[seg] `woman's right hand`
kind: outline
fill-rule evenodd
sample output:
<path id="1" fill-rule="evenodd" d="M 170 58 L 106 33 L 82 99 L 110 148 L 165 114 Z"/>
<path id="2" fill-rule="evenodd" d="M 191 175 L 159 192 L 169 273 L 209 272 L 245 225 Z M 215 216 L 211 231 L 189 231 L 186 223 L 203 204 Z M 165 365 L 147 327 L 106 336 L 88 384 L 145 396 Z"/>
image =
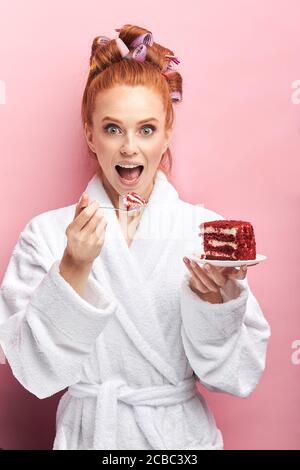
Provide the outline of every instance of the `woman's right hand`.
<path id="1" fill-rule="evenodd" d="M 89 197 L 87 193 L 83 193 L 76 206 L 74 218 L 72 222 L 68 226 L 66 230 L 67 239 L 67 245 L 64 254 L 72 264 L 81 267 L 90 266 L 100 253 L 105 239 L 105 234 L 107 222 L 104 216 L 104 213 L 97 201 L 89 202 Z"/>

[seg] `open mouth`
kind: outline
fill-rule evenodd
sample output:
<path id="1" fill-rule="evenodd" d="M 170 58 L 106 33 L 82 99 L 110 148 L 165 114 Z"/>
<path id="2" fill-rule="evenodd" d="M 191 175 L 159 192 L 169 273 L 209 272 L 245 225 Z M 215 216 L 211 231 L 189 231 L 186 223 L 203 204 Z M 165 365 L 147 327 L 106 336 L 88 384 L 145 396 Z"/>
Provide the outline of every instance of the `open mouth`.
<path id="1" fill-rule="evenodd" d="M 129 184 L 137 182 L 143 171 L 144 167 L 143 165 L 140 165 L 133 168 L 126 168 L 119 166 L 121 165 L 116 165 L 115 167 L 117 172 L 119 175 L 122 183 Z"/>

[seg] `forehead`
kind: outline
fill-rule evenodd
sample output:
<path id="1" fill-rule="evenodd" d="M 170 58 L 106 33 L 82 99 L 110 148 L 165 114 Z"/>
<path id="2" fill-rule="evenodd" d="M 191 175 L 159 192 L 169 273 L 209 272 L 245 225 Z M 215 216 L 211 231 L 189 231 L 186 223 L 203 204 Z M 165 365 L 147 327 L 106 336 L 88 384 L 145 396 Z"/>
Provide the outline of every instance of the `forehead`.
<path id="1" fill-rule="evenodd" d="M 142 86 L 132 87 L 121 85 L 99 93 L 96 99 L 95 117 L 97 118 L 97 121 L 101 120 L 108 115 L 116 118 L 123 122 L 133 122 L 142 120 L 149 117 L 154 117 L 159 120 L 163 120 L 165 116 L 162 100 L 159 94 L 153 90 Z"/>

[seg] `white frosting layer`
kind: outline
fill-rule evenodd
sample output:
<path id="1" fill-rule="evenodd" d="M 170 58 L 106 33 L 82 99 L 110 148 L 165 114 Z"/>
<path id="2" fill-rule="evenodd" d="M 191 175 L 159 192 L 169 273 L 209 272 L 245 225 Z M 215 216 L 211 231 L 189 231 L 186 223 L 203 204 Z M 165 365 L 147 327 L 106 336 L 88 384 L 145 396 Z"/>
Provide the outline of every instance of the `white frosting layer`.
<path id="1" fill-rule="evenodd" d="M 216 240 L 208 240 L 208 244 L 212 245 L 213 247 L 220 246 L 224 246 L 228 245 L 231 246 L 236 249 L 237 248 L 237 244 L 233 242 L 227 242 Z"/>
<path id="2" fill-rule="evenodd" d="M 202 226 L 201 228 L 201 233 L 219 233 L 227 235 L 232 235 L 236 236 L 237 230 L 236 228 L 226 229 L 217 229 L 213 227 L 207 227 L 203 230 Z"/>

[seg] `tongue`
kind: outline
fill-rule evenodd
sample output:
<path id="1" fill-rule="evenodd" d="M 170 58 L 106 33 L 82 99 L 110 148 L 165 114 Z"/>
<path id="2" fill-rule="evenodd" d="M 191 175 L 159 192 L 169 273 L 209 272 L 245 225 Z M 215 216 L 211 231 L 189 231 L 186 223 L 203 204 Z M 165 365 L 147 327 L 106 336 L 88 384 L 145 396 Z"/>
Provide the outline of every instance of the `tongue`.
<path id="1" fill-rule="evenodd" d="M 118 172 L 122 178 L 132 181 L 136 179 L 140 175 L 141 171 L 141 166 L 132 169 L 119 167 L 118 168 Z"/>

